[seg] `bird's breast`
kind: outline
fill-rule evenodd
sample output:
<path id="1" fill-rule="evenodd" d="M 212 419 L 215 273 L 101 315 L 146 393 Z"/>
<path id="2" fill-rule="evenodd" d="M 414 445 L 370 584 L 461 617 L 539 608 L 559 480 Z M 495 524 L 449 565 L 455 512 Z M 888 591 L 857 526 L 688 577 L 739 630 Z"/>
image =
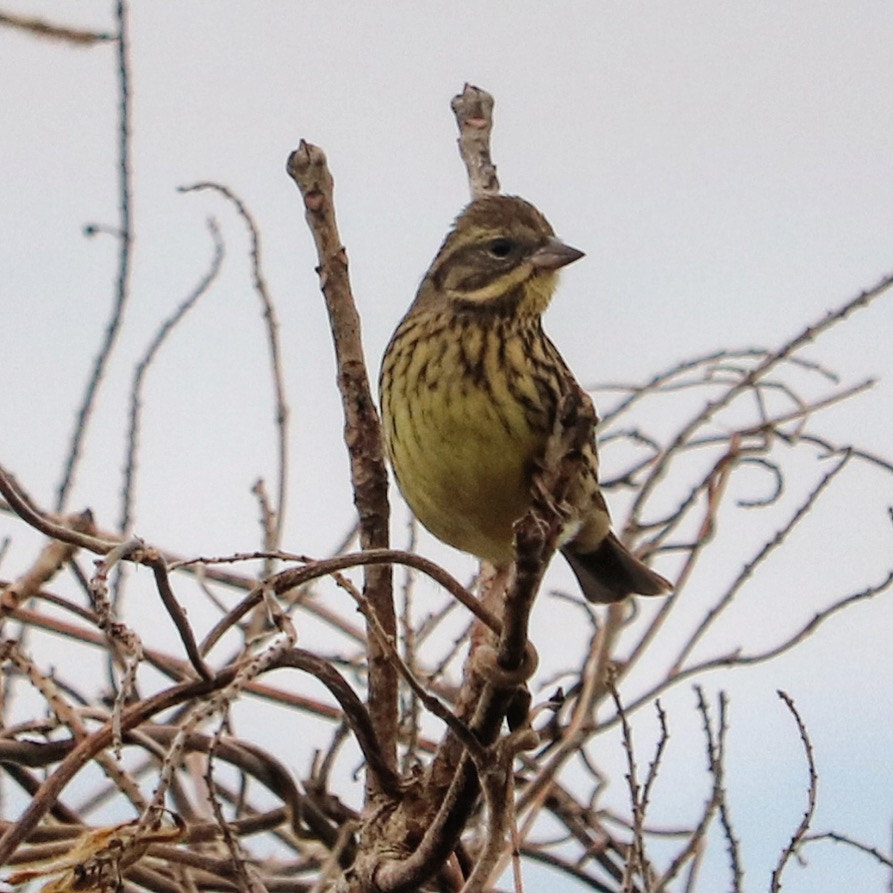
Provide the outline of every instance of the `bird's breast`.
<path id="1" fill-rule="evenodd" d="M 458 548 L 498 565 L 512 559 L 512 525 L 529 508 L 531 479 L 535 461 L 541 456 L 554 412 L 554 387 L 538 382 L 535 346 L 521 336 L 508 335 L 497 326 L 458 326 L 454 324 L 441 329 L 431 324 L 416 331 L 411 325 L 402 335 L 404 346 L 396 356 L 401 336 L 399 329 L 383 367 L 382 392 L 386 442 L 402 493 L 422 524 L 436 536 Z"/>

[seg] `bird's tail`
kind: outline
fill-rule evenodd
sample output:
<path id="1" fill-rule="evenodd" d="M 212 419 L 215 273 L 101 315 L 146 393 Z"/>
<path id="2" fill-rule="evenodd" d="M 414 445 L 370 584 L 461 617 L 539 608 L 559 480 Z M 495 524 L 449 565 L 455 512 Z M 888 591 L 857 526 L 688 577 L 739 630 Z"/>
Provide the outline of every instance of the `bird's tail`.
<path id="1" fill-rule="evenodd" d="M 573 541 L 561 550 L 579 582 L 585 596 L 590 602 L 607 603 L 619 601 L 631 594 L 652 595 L 665 594 L 673 588 L 670 582 L 649 568 L 630 553 L 613 532 L 609 532 L 596 549 L 588 552 L 575 551 Z"/>

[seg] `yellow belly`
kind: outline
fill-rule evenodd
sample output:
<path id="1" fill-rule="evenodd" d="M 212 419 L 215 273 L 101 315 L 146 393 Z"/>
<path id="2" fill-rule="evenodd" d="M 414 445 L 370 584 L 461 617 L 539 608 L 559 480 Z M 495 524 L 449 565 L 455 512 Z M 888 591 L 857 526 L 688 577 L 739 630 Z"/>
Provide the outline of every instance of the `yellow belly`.
<path id="1" fill-rule="evenodd" d="M 422 524 L 441 540 L 495 564 L 505 563 L 512 558 L 512 525 L 530 507 L 531 459 L 542 450 L 543 444 L 516 430 L 507 430 L 489 405 L 483 399 L 464 399 L 460 406 L 423 411 L 419 420 L 417 412 L 412 436 L 394 448 L 393 462 L 404 497 Z"/>
<path id="2" fill-rule="evenodd" d="M 454 344 L 432 352 L 417 343 L 413 357 L 393 373 L 406 387 L 383 387 L 383 410 L 386 442 L 400 489 L 419 521 L 435 536 L 453 546 L 497 565 L 512 560 L 513 524 L 529 509 L 532 466 L 545 447 L 545 435 L 531 425 L 524 407 L 513 394 L 499 365 L 485 364 L 490 373 L 474 378 L 457 359 L 459 348 Z M 479 343 L 465 344 L 465 350 L 483 351 L 488 358 L 495 349 L 487 332 L 466 333 L 465 338 L 478 337 Z M 436 371 L 424 365 L 433 356 L 437 359 Z"/>

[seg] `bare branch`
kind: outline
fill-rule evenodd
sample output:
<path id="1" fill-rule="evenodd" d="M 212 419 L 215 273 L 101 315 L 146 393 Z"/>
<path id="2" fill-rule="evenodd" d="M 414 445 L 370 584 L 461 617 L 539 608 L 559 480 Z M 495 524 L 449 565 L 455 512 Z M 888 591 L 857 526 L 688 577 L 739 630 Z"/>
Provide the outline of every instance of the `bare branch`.
<path id="1" fill-rule="evenodd" d="M 75 553 L 76 548 L 73 544 L 52 539 L 43 548 L 32 566 L 12 583 L 3 587 L 0 593 L 0 618 L 32 597 L 44 586 Z M 63 526 L 83 534 L 91 535 L 96 531 L 92 513 L 88 510 L 59 520 Z"/>
<path id="2" fill-rule="evenodd" d="M 772 538 L 766 541 L 755 556 L 747 562 L 732 584 L 714 605 L 706 613 L 703 619 L 680 651 L 669 675 L 678 673 L 696 645 L 719 615 L 729 606 L 737 593 L 750 578 L 757 567 L 765 561 L 768 556 L 782 545 L 789 534 L 809 512 L 826 488 L 843 469 L 850 459 L 850 454 L 846 451 L 834 466 L 826 472 L 804 501 L 792 515 L 786 524 L 778 530 Z"/>
<path id="3" fill-rule="evenodd" d="M 111 41 L 116 39 L 116 35 L 105 32 L 95 32 L 63 26 L 53 24 L 42 19 L 7 13 L 0 13 L 0 24 L 28 32 L 37 37 L 60 41 L 75 46 L 90 46 L 98 43 Z"/>
<path id="4" fill-rule="evenodd" d="M 847 835 L 834 831 L 822 832 L 824 833 L 806 834 L 800 841 L 798 849 L 802 849 L 807 844 L 828 841 L 843 844 L 869 856 L 881 865 L 893 870 L 893 855 L 886 855 L 877 848 L 863 843 Z"/>
<path id="5" fill-rule="evenodd" d="M 719 692 L 719 712 L 715 732 L 707 703 L 701 688 L 697 685 L 695 689 L 698 700 L 698 709 L 702 716 L 707 747 L 708 766 L 714 781 L 713 795 L 704 815 L 704 820 L 692 840 L 696 842 L 704 832 L 714 809 L 718 810 L 721 825 L 726 841 L 732 878 L 731 890 L 735 893 L 740 893 L 743 879 L 743 868 L 741 864 L 740 845 L 733 829 L 725 787 L 725 743 L 728 727 L 726 718 L 727 700 L 724 692 Z"/>
<path id="6" fill-rule="evenodd" d="M 261 303 L 267 334 L 271 378 L 275 403 L 275 420 L 278 434 L 277 441 L 278 464 L 273 537 L 263 545 L 266 550 L 279 549 L 284 518 L 288 481 L 288 423 L 289 411 L 285 391 L 278 318 L 273 300 L 266 283 L 261 264 L 260 234 L 254 218 L 240 198 L 224 185 L 211 182 L 203 182 L 179 188 L 184 193 L 212 190 L 222 195 L 233 205 L 245 224 L 250 238 L 250 256 L 255 291 Z"/>
<path id="7" fill-rule="evenodd" d="M 389 541 L 388 481 L 384 461 L 380 422 L 370 390 L 360 336 L 360 321 L 353 298 L 347 272 L 347 256 L 337 229 L 333 199 L 333 182 L 323 151 L 303 141 L 288 159 L 287 170 L 303 195 L 307 221 L 315 240 L 319 262 L 318 271 L 332 330 L 338 369 L 338 381 L 345 417 L 345 435 L 350 456 L 354 497 L 360 520 L 360 541 L 363 549 L 387 548 Z M 371 714 L 387 763 L 396 768 L 398 686 L 396 670 L 376 639 L 369 636 L 369 702 Z M 390 565 L 380 565 L 367 571 L 364 595 L 388 636 L 396 640 L 396 618 L 391 585 Z"/>
<path id="8" fill-rule="evenodd" d="M 213 240 L 214 253 L 208 270 L 190 293 L 170 316 L 162 322 L 142 357 L 135 365 L 131 388 L 128 436 L 122 492 L 122 500 L 119 530 L 124 534 L 128 533 L 133 523 L 133 508 L 141 418 L 144 380 L 149 368 L 163 344 L 176 326 L 207 291 L 216 279 L 221 268 L 224 255 L 224 246 L 216 221 L 208 219 L 208 228 Z"/>
<path id="9" fill-rule="evenodd" d="M 712 419 L 716 414 L 780 363 L 806 344 L 812 342 L 856 311 L 865 308 L 880 297 L 885 295 L 893 283 L 893 275 L 882 278 L 875 286 L 862 292 L 836 309 L 827 313 L 823 318 L 807 326 L 803 331 L 766 357 L 754 367 L 736 384 L 729 388 L 718 398 L 707 403 L 703 410 L 681 428 L 661 459 L 655 465 L 636 497 L 632 511 L 635 517 L 667 470 L 668 457 L 689 440 L 694 431 Z"/>
<path id="10" fill-rule="evenodd" d="M 815 812 L 817 795 L 818 777 L 814 759 L 813 748 L 805 725 L 791 697 L 783 691 L 779 690 L 778 695 L 795 719 L 803 746 L 807 763 L 809 779 L 807 802 L 807 806 L 802 819 L 788 844 L 782 851 L 775 869 L 772 874 L 770 890 L 775 893 L 781 889 L 781 877 L 785 867 L 790 859 L 799 849 L 809 829 Z"/>
<path id="11" fill-rule="evenodd" d="M 370 549 L 359 553 L 348 553 L 332 559 L 308 562 L 307 566 L 283 570 L 258 586 L 208 633 L 201 646 L 201 650 L 205 655 L 226 630 L 260 602 L 265 588 L 269 588 L 281 595 L 314 579 L 352 567 L 400 564 L 412 567 L 426 574 L 440 584 L 491 629 L 502 630 L 501 622 L 488 611 L 454 578 L 436 564 L 415 554 L 389 549 Z"/>
<path id="12" fill-rule="evenodd" d="M 490 138 L 492 127 L 493 97 L 484 90 L 466 83 L 462 93 L 453 98 L 451 106 L 455 115 L 460 134 L 458 140 L 459 152 L 467 171 L 472 198 L 498 193 L 500 188 L 495 165 L 492 161 L 490 150 Z"/>
<path id="13" fill-rule="evenodd" d="M 113 303 L 103 339 L 94 361 L 76 418 L 68 455 L 57 491 L 56 509 L 61 512 L 65 507 L 72 486 L 89 420 L 94 408 L 96 396 L 120 330 L 129 296 L 134 234 L 131 204 L 132 181 L 130 155 L 130 74 L 128 6 L 125 0 L 117 0 L 115 10 L 117 29 L 116 37 L 119 111 L 118 124 L 118 151 L 119 249 L 117 278 Z"/>

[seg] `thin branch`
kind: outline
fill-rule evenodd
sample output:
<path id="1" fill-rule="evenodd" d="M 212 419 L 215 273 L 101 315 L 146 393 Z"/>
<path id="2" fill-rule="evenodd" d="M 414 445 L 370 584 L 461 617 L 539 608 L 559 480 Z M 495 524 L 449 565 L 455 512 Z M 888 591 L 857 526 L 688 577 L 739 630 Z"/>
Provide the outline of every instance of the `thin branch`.
<path id="1" fill-rule="evenodd" d="M 359 553 L 349 553 L 325 560 L 309 562 L 305 566 L 282 571 L 255 587 L 228 615 L 220 620 L 205 637 L 201 645 L 201 653 L 206 654 L 220 638 L 224 632 L 261 601 L 264 589 L 268 588 L 280 595 L 317 578 L 353 567 L 401 564 L 414 568 L 426 574 L 441 585 L 492 630 L 502 630 L 501 622 L 482 605 L 454 578 L 436 564 L 413 553 L 387 549 L 370 549 Z"/>
<path id="2" fill-rule="evenodd" d="M 189 660 L 199 677 L 206 680 L 211 678 L 210 671 L 203 661 L 191 627 L 187 618 L 186 613 L 180 605 L 172 589 L 165 562 L 155 549 L 147 549 L 144 561 L 152 568 L 157 590 L 168 613 L 175 625 Z"/>
<path id="3" fill-rule="evenodd" d="M 781 875 L 790 859 L 799 849 L 809 829 L 815 812 L 817 796 L 818 777 L 814 759 L 813 747 L 805 725 L 791 697 L 783 691 L 779 690 L 778 695 L 794 718 L 798 728 L 807 763 L 809 781 L 807 799 L 807 806 L 802 819 L 787 846 L 783 849 L 771 879 L 770 893 L 777 893 L 781 888 Z"/>
<path id="4" fill-rule="evenodd" d="M 10 509 L 32 527 L 49 537 L 101 555 L 107 554 L 119 544 L 115 541 L 104 539 L 67 527 L 63 521 L 58 521 L 37 509 L 28 495 L 20 486 L 10 472 L 0 465 L 0 492 L 8 502 Z"/>
<path id="5" fill-rule="evenodd" d="M 621 891 L 625 893 L 629 893 L 633 890 L 636 874 L 645 879 L 647 862 L 645 857 L 644 836 L 645 803 L 641 793 L 631 731 L 620 697 L 613 680 L 609 679 L 609 686 L 621 727 L 623 747 L 626 760 L 626 777 L 632 814 L 632 823 L 633 841 L 626 861 Z"/>
<path id="6" fill-rule="evenodd" d="M 893 275 L 888 275 L 873 286 L 826 314 L 758 363 L 735 385 L 727 389 L 723 395 L 711 401 L 679 430 L 661 458 L 657 461 L 636 497 L 631 512 L 632 516 L 637 516 L 659 482 L 667 472 L 669 458 L 676 450 L 690 439 L 695 430 L 707 423 L 723 408 L 733 401 L 739 394 L 750 388 L 769 371 L 805 345 L 812 342 L 854 312 L 868 306 L 888 291 L 893 283 Z"/>
<path id="7" fill-rule="evenodd" d="M 250 255 L 255 292 L 260 300 L 267 333 L 271 378 L 274 392 L 278 458 L 277 487 L 275 506 L 275 523 L 271 540 L 264 545 L 267 550 L 274 550 L 280 547 L 288 485 L 288 422 L 289 412 L 285 389 L 278 319 L 273 301 L 262 272 L 260 236 L 256 222 L 244 203 L 226 186 L 212 182 L 203 182 L 184 187 L 180 187 L 178 191 L 186 193 L 195 191 L 210 190 L 218 192 L 231 202 L 247 227 L 251 244 Z"/>
<path id="8" fill-rule="evenodd" d="M 645 782 L 642 789 L 641 803 L 643 819 L 651 799 L 652 790 L 659 773 L 662 758 L 669 740 L 669 731 L 666 714 L 659 699 L 655 699 L 655 707 L 659 728 L 659 735 L 654 755 L 649 765 Z"/>
<path id="9" fill-rule="evenodd" d="M 798 630 L 782 641 L 761 651 L 743 653 L 739 650 L 724 654 L 693 664 L 673 675 L 667 675 L 653 686 L 626 705 L 627 714 L 631 715 L 654 699 L 679 683 L 714 670 L 757 665 L 767 662 L 792 649 L 809 637 L 822 625 L 838 613 L 854 605 L 882 594 L 893 586 L 893 568 L 879 582 L 835 601 L 827 607 L 818 612 Z M 606 731 L 618 724 L 619 718 L 615 716 L 603 722 L 599 728 L 600 733 Z"/>
<path id="10" fill-rule="evenodd" d="M 847 835 L 837 832 L 829 831 L 824 833 L 806 834 L 800 841 L 798 849 L 802 849 L 806 844 L 830 841 L 848 846 L 872 858 L 881 865 L 893 870 L 893 855 L 886 855 L 876 848 L 863 843 Z"/>
<path id="11" fill-rule="evenodd" d="M 72 487 L 89 421 L 95 406 L 96 396 L 122 324 L 129 295 L 134 237 L 131 202 L 132 181 L 130 151 L 130 73 L 128 8 L 126 0 L 116 0 L 117 39 L 116 43 L 119 98 L 118 135 L 118 152 L 119 250 L 117 278 L 112 308 L 102 343 L 95 359 L 75 422 L 68 455 L 57 491 L 56 509 L 60 512 L 64 509 Z"/>
<path id="12" fill-rule="evenodd" d="M 486 841 L 477 856 L 475 865 L 460 893 L 482 893 L 490 888 L 488 883 L 505 848 L 505 842 L 509 828 L 514 822 L 514 790 L 512 767 L 516 755 L 522 751 L 536 746 L 537 736 L 530 728 L 517 730 L 495 744 L 483 757 L 475 755 L 474 760 L 487 808 L 488 823 Z"/>
<path id="13" fill-rule="evenodd" d="M 714 733 L 708 707 L 702 689 L 696 686 L 699 710 L 702 714 L 708 753 L 708 765 L 714 780 L 714 801 L 719 813 L 720 822 L 726 841 L 729 858 L 733 893 L 741 893 L 743 877 L 743 868 L 741 862 L 740 845 L 733 828 L 725 788 L 725 741 L 728 728 L 726 716 L 727 712 L 727 699 L 724 692 L 719 693 L 719 713 L 716 730 Z"/>
<path id="14" fill-rule="evenodd" d="M 377 782 L 378 786 L 392 797 L 399 798 L 400 784 L 399 778 L 387 761 L 369 714 L 360 699 L 343 677 L 331 664 L 312 653 L 303 649 L 294 648 L 282 654 L 274 664 L 279 667 L 293 667 L 309 673 L 322 683 L 338 701 Z"/>
<path id="15" fill-rule="evenodd" d="M 111 41 L 116 39 L 116 35 L 106 32 L 89 31 L 53 24 L 42 19 L 0 12 L 0 24 L 28 32 L 37 37 L 60 41 L 75 46 L 90 46 L 97 43 Z"/>
<path id="16" fill-rule="evenodd" d="M 592 890 L 596 893 L 616 893 L 616 887 L 609 887 L 589 874 L 575 862 L 565 858 L 557 853 L 546 850 L 533 845 L 527 845 L 521 848 L 521 854 L 526 858 L 557 869 L 571 878 L 582 884 L 584 888 Z"/>
<path id="17" fill-rule="evenodd" d="M 475 736 L 456 715 L 437 698 L 427 692 L 414 676 L 410 669 L 400 656 L 393 641 L 388 637 L 362 595 L 346 580 L 341 580 L 342 586 L 354 599 L 360 610 L 368 620 L 370 630 L 377 638 L 380 645 L 390 659 L 413 694 L 433 715 L 442 720 L 447 727 L 459 738 L 465 748 L 480 762 L 485 759 L 486 753 Z"/>
<path id="18" fill-rule="evenodd" d="M 147 372 L 161 347 L 177 325 L 208 290 L 219 274 L 224 256 L 224 246 L 216 221 L 209 219 L 207 225 L 213 241 L 214 251 L 209 268 L 195 287 L 174 312 L 161 324 L 142 357 L 135 365 L 131 388 L 129 418 L 119 529 L 125 535 L 129 532 L 133 521 L 133 507 L 141 417 L 143 389 Z"/>
<path id="19" fill-rule="evenodd" d="M 758 566 L 764 562 L 770 554 L 781 546 L 794 528 L 810 511 L 826 488 L 843 469 L 851 457 L 849 453 L 844 453 L 831 469 L 825 473 L 808 495 L 805 501 L 795 511 L 784 526 L 780 528 L 772 538 L 766 541 L 754 557 L 746 563 L 732 584 L 716 603 L 707 611 L 701 622 L 680 651 L 670 671 L 670 676 L 678 673 L 696 645 L 721 613 L 730 605 L 738 592 L 750 578 Z"/>

